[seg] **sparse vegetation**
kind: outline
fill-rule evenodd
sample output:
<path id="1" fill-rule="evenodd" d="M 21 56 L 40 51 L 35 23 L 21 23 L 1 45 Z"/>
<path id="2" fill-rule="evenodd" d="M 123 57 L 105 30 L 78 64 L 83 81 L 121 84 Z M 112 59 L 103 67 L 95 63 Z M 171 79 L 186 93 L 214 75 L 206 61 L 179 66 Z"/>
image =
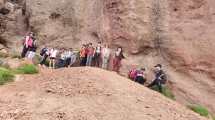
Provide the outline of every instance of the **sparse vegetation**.
<path id="1" fill-rule="evenodd" d="M 209 111 L 207 110 L 208 109 L 200 105 L 189 105 L 188 108 L 189 108 L 193 111 L 197 113 L 202 116 L 207 117 L 209 116 Z"/>
<path id="2" fill-rule="evenodd" d="M 0 85 L 4 85 L 5 83 L 13 81 L 13 80 L 15 76 L 16 75 L 12 74 L 14 73 L 9 70 L 5 68 L 0 68 Z"/>
<path id="3" fill-rule="evenodd" d="M 175 97 L 171 90 L 166 86 L 163 86 L 162 93 L 160 93 L 167 97 L 173 100 L 175 100 Z M 159 92 L 159 88 L 157 86 L 153 86 L 152 89 Z"/>
<path id="4" fill-rule="evenodd" d="M 38 73 L 38 70 L 36 66 L 32 64 L 26 64 L 16 69 L 15 72 L 19 74 L 34 74 Z"/>

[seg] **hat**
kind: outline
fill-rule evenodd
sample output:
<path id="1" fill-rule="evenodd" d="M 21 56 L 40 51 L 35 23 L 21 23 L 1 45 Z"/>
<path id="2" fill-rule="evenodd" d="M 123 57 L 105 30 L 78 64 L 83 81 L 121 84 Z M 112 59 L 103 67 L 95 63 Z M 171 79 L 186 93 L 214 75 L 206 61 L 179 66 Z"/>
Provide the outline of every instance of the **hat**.
<path id="1" fill-rule="evenodd" d="M 162 65 L 161 64 L 157 64 L 157 65 L 153 67 L 158 67 L 162 68 Z"/>

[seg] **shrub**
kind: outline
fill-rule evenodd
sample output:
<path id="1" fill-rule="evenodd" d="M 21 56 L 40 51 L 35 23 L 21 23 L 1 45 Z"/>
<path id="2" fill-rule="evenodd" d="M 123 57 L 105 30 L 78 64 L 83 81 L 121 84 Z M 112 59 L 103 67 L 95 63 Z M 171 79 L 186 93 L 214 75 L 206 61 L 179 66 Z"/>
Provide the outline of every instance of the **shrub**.
<path id="1" fill-rule="evenodd" d="M 21 74 L 34 74 L 38 73 L 38 70 L 36 66 L 32 64 L 26 64 L 16 69 L 16 73 Z"/>
<path id="2" fill-rule="evenodd" d="M 167 97 L 173 100 L 175 100 L 175 97 L 171 90 L 166 86 L 163 86 L 162 89 L 161 95 L 162 94 Z M 158 86 L 153 86 L 152 89 L 159 92 L 159 90 Z"/>
<path id="3" fill-rule="evenodd" d="M 209 111 L 204 107 L 200 105 L 189 105 L 188 107 L 193 111 L 197 113 L 202 116 L 207 117 L 209 116 Z"/>
<path id="4" fill-rule="evenodd" d="M 0 85 L 4 85 L 5 83 L 13 81 L 14 77 L 15 77 L 13 73 L 14 72 L 12 72 L 9 70 L 5 68 L 0 68 Z"/>

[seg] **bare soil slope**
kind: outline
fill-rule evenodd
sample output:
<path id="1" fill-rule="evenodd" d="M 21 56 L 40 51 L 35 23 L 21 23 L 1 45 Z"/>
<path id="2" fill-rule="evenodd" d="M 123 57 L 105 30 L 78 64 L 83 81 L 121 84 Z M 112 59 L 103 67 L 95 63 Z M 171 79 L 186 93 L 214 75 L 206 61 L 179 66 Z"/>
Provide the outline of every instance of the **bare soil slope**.
<path id="1" fill-rule="evenodd" d="M 159 94 L 130 81 L 123 77 L 119 76 L 115 73 L 93 68 L 73 68 L 71 69 L 49 70 L 43 70 L 42 73 L 34 76 L 25 76 L 24 79 L 0 88 L 0 119 L 3 120 L 71 120 L 144 120 L 203 120 L 205 119 L 188 110 L 183 106 L 160 95 Z"/>

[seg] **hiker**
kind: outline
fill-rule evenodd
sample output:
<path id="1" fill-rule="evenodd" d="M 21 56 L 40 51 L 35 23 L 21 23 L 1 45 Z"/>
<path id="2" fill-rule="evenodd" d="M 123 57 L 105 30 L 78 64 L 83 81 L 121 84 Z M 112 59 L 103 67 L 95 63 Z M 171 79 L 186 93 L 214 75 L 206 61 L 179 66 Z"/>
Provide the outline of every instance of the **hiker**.
<path id="1" fill-rule="evenodd" d="M 33 32 L 30 32 L 29 35 L 26 36 L 24 41 L 23 44 L 23 49 L 21 55 L 22 58 L 25 58 L 29 49 L 29 46 L 31 46 L 33 41 L 32 36 L 33 38 Z"/>
<path id="2" fill-rule="evenodd" d="M 55 69 L 56 68 L 55 63 L 56 65 L 56 60 L 58 52 L 59 51 L 55 48 L 52 48 L 50 51 L 50 57 L 49 68 Z"/>
<path id="3" fill-rule="evenodd" d="M 31 40 L 29 40 L 29 44 L 28 44 L 28 47 L 29 49 L 28 48 L 27 57 L 33 63 L 33 59 L 36 53 L 36 50 L 37 50 L 37 45 L 36 45 L 36 38 L 34 37 L 34 34 L 32 35 Z M 31 40 L 32 40 L 32 41 Z"/>
<path id="4" fill-rule="evenodd" d="M 68 49 L 65 53 L 65 58 L 66 56 L 65 63 L 65 67 L 69 67 L 71 63 L 72 51 L 71 47 L 70 49 Z"/>
<path id="5" fill-rule="evenodd" d="M 44 46 L 40 52 L 40 55 L 42 58 L 40 62 L 40 65 L 44 67 L 47 59 L 49 55 L 49 50 L 47 46 Z"/>
<path id="6" fill-rule="evenodd" d="M 145 81 L 146 83 L 146 78 L 145 73 L 146 69 L 144 68 L 140 68 L 142 69 L 136 70 L 135 82 L 139 83 L 143 85 L 144 85 Z"/>
<path id="7" fill-rule="evenodd" d="M 163 91 L 162 87 L 165 83 L 166 84 L 167 79 L 166 75 L 162 69 L 162 65 L 161 64 L 157 64 L 155 67 L 155 78 L 152 83 L 147 86 L 150 88 L 154 86 L 157 86 L 159 90 L 159 92 L 163 93 L 162 92 L 162 89 Z"/>
<path id="8" fill-rule="evenodd" d="M 65 67 L 66 61 L 66 56 L 67 58 L 66 54 L 66 50 L 65 49 L 61 49 L 59 55 L 60 55 L 60 59 L 56 62 L 58 63 L 57 66 L 59 68 Z"/>
<path id="9" fill-rule="evenodd" d="M 135 68 L 131 68 L 133 69 L 129 70 L 128 74 L 128 78 L 132 80 L 132 81 L 136 81 L 135 80 L 137 73 L 137 69 Z"/>
<path id="10" fill-rule="evenodd" d="M 91 66 L 92 64 L 92 62 L 94 54 L 94 49 L 92 43 L 89 43 L 87 56 L 87 60 L 86 64 L 87 66 Z"/>
<path id="11" fill-rule="evenodd" d="M 111 50 L 110 50 L 108 45 L 106 44 L 104 48 L 102 50 L 102 68 L 104 69 L 108 69 L 109 62 Z"/>
<path id="12" fill-rule="evenodd" d="M 71 56 L 70 67 L 74 66 L 75 63 L 77 58 L 77 55 L 71 47 Z"/>
<path id="13" fill-rule="evenodd" d="M 113 62 L 113 71 L 117 72 L 118 74 L 121 66 L 121 60 L 125 58 L 123 54 L 123 52 L 122 47 L 118 47 L 115 53 L 114 59 Z"/>
<path id="14" fill-rule="evenodd" d="M 86 66 L 86 46 L 87 45 L 83 44 L 81 49 L 80 52 L 80 66 Z"/>
<path id="15" fill-rule="evenodd" d="M 102 47 L 101 42 L 98 42 L 98 45 L 96 46 L 94 55 L 95 65 L 96 67 L 100 67 L 101 55 Z"/>

